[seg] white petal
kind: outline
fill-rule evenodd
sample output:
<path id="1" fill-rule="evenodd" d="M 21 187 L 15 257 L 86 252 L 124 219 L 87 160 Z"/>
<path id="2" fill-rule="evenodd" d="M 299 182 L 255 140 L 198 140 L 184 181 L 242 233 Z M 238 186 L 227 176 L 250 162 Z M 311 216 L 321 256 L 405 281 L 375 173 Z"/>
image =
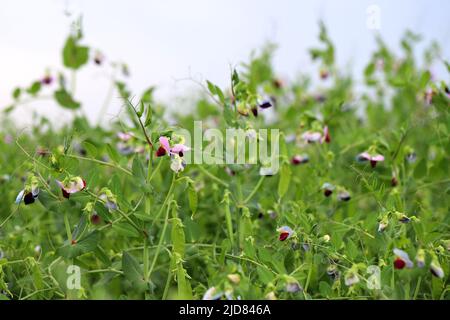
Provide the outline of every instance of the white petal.
<path id="1" fill-rule="evenodd" d="M 15 202 L 17 204 L 19 204 L 22 200 L 24 196 L 24 190 L 21 190 L 17 196 Z"/>
<path id="2" fill-rule="evenodd" d="M 414 264 L 413 263 L 409 257 L 409 255 L 404 251 L 396 248 L 393 249 L 394 254 L 405 262 L 407 268 L 412 268 Z"/>

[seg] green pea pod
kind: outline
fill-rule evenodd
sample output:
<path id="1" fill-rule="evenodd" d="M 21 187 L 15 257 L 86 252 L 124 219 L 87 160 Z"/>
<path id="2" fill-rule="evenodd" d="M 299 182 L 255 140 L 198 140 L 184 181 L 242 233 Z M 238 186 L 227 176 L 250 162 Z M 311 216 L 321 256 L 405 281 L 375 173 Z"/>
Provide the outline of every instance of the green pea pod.
<path id="1" fill-rule="evenodd" d="M 228 235 L 230 241 L 232 246 L 234 246 L 234 236 L 232 220 L 231 212 L 230 207 L 230 197 L 229 199 L 230 192 L 227 190 L 226 189 L 224 197 L 222 202 L 225 204 L 225 213 L 226 223 Z"/>
<path id="2" fill-rule="evenodd" d="M 252 236 L 252 230 L 253 228 L 249 209 L 245 206 L 242 210 L 242 214 L 240 219 L 239 230 L 239 243 L 241 248 L 243 248 L 245 244 L 245 239 L 250 236 Z"/>
<path id="3" fill-rule="evenodd" d="M 278 187 L 278 194 L 281 199 L 286 193 L 288 191 L 291 177 L 291 171 L 288 165 L 284 164 L 281 168 L 280 173 L 280 175 Z"/>
<path id="4" fill-rule="evenodd" d="M 185 252 L 185 235 L 182 222 L 179 218 L 174 218 L 172 221 L 173 224 L 172 228 L 171 237 L 173 248 L 173 252 L 179 254 L 183 259 Z"/>
<path id="5" fill-rule="evenodd" d="M 198 202 L 198 195 L 193 185 L 190 183 L 188 188 L 188 192 L 189 206 L 192 213 L 191 218 L 192 219 L 195 214 L 197 210 Z"/>

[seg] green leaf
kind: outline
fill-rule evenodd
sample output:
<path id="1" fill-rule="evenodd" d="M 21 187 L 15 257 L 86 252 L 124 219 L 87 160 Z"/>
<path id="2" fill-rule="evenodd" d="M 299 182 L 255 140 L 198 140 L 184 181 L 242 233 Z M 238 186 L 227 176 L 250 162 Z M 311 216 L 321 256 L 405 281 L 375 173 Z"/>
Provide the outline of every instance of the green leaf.
<path id="1" fill-rule="evenodd" d="M 419 179 L 426 175 L 427 171 L 427 164 L 425 160 L 426 159 L 423 159 L 419 161 L 419 162 L 416 166 L 414 170 L 414 177 L 417 179 Z"/>
<path id="2" fill-rule="evenodd" d="M 198 196 L 197 192 L 193 186 L 191 185 L 189 185 L 188 189 L 188 193 L 189 205 L 192 215 L 192 216 L 196 214 L 198 203 Z"/>
<path id="3" fill-rule="evenodd" d="M 95 158 L 98 155 L 98 151 L 96 146 L 88 141 L 84 141 L 82 144 L 84 148 L 87 152 L 87 154 Z"/>
<path id="4" fill-rule="evenodd" d="M 123 223 L 121 224 L 113 224 L 112 228 L 116 233 L 125 237 L 132 237 L 137 238 L 141 237 L 141 236 L 137 230 L 135 228 L 128 224 Z"/>
<path id="5" fill-rule="evenodd" d="M 145 90 L 141 97 L 141 102 L 147 103 L 148 104 L 152 102 L 153 102 L 153 93 L 156 87 L 152 86 Z"/>
<path id="6" fill-rule="evenodd" d="M 75 70 L 80 68 L 82 66 L 87 63 L 89 56 L 89 48 L 84 46 L 78 46 L 78 39 L 76 39 L 72 36 L 69 36 L 66 41 L 65 45 L 63 49 L 63 63 L 65 67 Z"/>
<path id="7" fill-rule="evenodd" d="M 15 88 L 12 94 L 14 100 L 18 100 L 19 99 L 22 92 L 22 89 L 20 88 Z"/>
<path id="8" fill-rule="evenodd" d="M 120 160 L 120 156 L 116 149 L 114 148 L 108 143 L 107 145 L 106 143 L 106 148 L 108 155 L 113 162 L 118 163 Z"/>
<path id="9" fill-rule="evenodd" d="M 34 96 L 40 91 L 41 87 L 41 83 L 40 81 L 36 81 L 32 83 L 30 87 L 26 89 L 27 93 L 28 93 L 33 96 Z"/>
<path id="10" fill-rule="evenodd" d="M 146 178 L 145 170 L 138 156 L 135 156 L 132 163 L 132 172 L 134 177 L 137 178 L 140 183 L 145 183 L 145 176 Z"/>
<path id="11" fill-rule="evenodd" d="M 285 195 L 289 188 L 291 173 L 290 167 L 286 164 L 285 164 L 281 167 L 280 171 L 280 175 L 278 187 L 278 194 L 281 199 L 284 195 Z"/>
<path id="12" fill-rule="evenodd" d="M 208 89 L 209 90 L 211 94 L 216 95 L 216 86 L 208 80 L 206 80 Z"/>
<path id="13" fill-rule="evenodd" d="M 125 278 L 135 285 L 137 286 L 137 288 L 141 290 L 145 288 L 145 283 L 143 273 L 141 266 L 138 262 L 133 256 L 128 253 L 124 251 L 122 257 L 122 269 L 124 273 Z"/>
<path id="14" fill-rule="evenodd" d="M 152 109 L 151 105 L 148 105 L 147 108 L 146 112 L 146 116 L 144 124 L 145 127 L 147 127 L 151 124 L 152 120 Z"/>
<path id="15" fill-rule="evenodd" d="M 43 278 L 42 273 L 37 263 L 34 263 L 32 268 L 33 282 L 37 290 L 41 290 L 43 287 Z"/>
<path id="16" fill-rule="evenodd" d="M 422 73 L 419 84 L 420 88 L 425 88 L 427 85 L 431 77 L 431 73 L 428 71 L 426 71 Z"/>
<path id="17" fill-rule="evenodd" d="M 89 252 L 94 251 L 97 246 L 99 240 L 100 234 L 95 230 L 79 241 L 73 244 L 69 242 L 56 250 L 57 254 L 63 257 L 70 259 L 77 257 L 81 255 Z"/>
<path id="18" fill-rule="evenodd" d="M 274 274 L 266 267 L 262 266 L 258 266 L 257 269 L 257 273 L 259 278 L 262 283 L 266 285 L 273 281 L 274 279 Z"/>
<path id="19" fill-rule="evenodd" d="M 58 104 L 63 107 L 69 109 L 75 110 L 79 108 L 80 108 L 80 103 L 74 100 L 70 93 L 64 89 L 63 88 L 54 92 L 54 97 Z"/>

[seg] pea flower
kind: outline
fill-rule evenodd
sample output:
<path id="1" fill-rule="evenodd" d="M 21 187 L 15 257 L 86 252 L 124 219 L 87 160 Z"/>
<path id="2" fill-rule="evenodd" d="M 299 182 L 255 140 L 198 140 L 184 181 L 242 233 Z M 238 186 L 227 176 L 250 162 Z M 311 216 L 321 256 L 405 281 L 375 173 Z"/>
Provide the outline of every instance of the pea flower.
<path id="1" fill-rule="evenodd" d="M 335 189 L 335 186 L 330 183 L 326 182 L 328 183 L 324 183 L 321 188 L 322 189 L 325 196 L 328 197 L 332 194 L 334 189 Z"/>
<path id="2" fill-rule="evenodd" d="M 205 293 L 202 299 L 203 300 L 219 300 L 222 295 L 222 293 L 221 292 L 217 293 L 217 289 L 214 287 L 210 287 Z"/>
<path id="3" fill-rule="evenodd" d="M 259 106 L 260 108 L 265 109 L 269 108 L 273 106 L 273 101 L 271 99 L 267 99 L 263 101 L 259 104 Z"/>
<path id="4" fill-rule="evenodd" d="M 69 179 L 66 179 L 63 181 L 56 180 L 56 182 L 61 189 L 62 191 L 63 197 L 69 199 L 70 195 L 76 193 L 85 189 L 86 187 L 86 182 L 82 178 L 77 176 L 78 177 L 73 177 Z"/>
<path id="5" fill-rule="evenodd" d="M 34 251 L 36 255 L 38 255 L 42 252 L 42 248 L 41 245 L 37 245 L 34 247 Z"/>
<path id="6" fill-rule="evenodd" d="M 279 239 L 280 241 L 284 241 L 290 238 L 294 233 L 294 231 L 288 226 L 283 226 L 279 228 L 278 227 L 277 232 L 281 233 L 279 235 Z"/>
<path id="7" fill-rule="evenodd" d="M 135 137 L 133 133 L 131 132 L 118 132 L 117 135 L 118 139 L 124 142 L 128 142 L 130 140 Z"/>
<path id="8" fill-rule="evenodd" d="M 320 132 L 316 132 L 308 131 L 302 134 L 302 139 L 306 141 L 307 143 L 311 143 L 320 142 L 322 139 L 322 135 Z"/>
<path id="9" fill-rule="evenodd" d="M 117 200 L 114 194 L 107 188 L 103 188 L 101 189 L 99 198 L 104 202 L 105 207 L 109 209 L 111 211 L 118 209 Z"/>
<path id="10" fill-rule="evenodd" d="M 251 111 L 255 118 L 256 117 L 258 116 L 258 111 L 257 107 L 253 106 L 251 109 Z"/>
<path id="11" fill-rule="evenodd" d="M 433 98 L 433 97 L 435 93 L 432 88 L 427 88 L 424 94 L 424 97 L 425 103 L 427 106 L 431 105 Z"/>
<path id="12" fill-rule="evenodd" d="M 425 253 L 424 249 L 420 249 L 417 251 L 416 258 L 415 256 L 416 263 L 419 268 L 423 268 L 425 265 Z"/>
<path id="13" fill-rule="evenodd" d="M 346 272 L 344 281 L 346 286 L 352 286 L 360 282 L 359 276 L 358 276 L 357 272 L 356 272 L 352 270 L 348 270 L 350 271 Z"/>
<path id="14" fill-rule="evenodd" d="M 340 276 L 339 270 L 335 264 L 330 264 L 327 268 L 327 275 L 333 280 L 335 280 L 339 278 Z"/>
<path id="15" fill-rule="evenodd" d="M 324 80 L 326 80 L 329 76 L 329 72 L 325 69 L 321 69 L 320 71 L 320 75 L 319 73 L 321 79 Z"/>
<path id="16" fill-rule="evenodd" d="M 185 161 L 182 157 L 177 154 L 172 154 L 171 157 L 171 162 L 170 166 L 171 170 L 177 173 L 183 171 L 186 166 L 186 162 Z"/>
<path id="17" fill-rule="evenodd" d="M 416 161 L 417 157 L 416 153 L 413 151 L 406 154 L 405 158 L 408 163 L 414 163 Z"/>
<path id="18" fill-rule="evenodd" d="M 398 184 L 398 180 L 396 176 L 394 176 L 396 175 L 392 176 L 391 181 L 391 185 L 392 187 L 396 187 Z"/>
<path id="19" fill-rule="evenodd" d="M 329 131 L 328 126 L 325 126 L 323 130 L 323 134 L 322 143 L 324 142 L 326 143 L 330 143 L 331 141 L 331 137 Z"/>
<path id="20" fill-rule="evenodd" d="M 379 223 L 378 224 L 378 232 L 382 232 L 388 227 L 389 223 L 389 215 L 385 214 L 384 214 L 381 219 Z"/>
<path id="21" fill-rule="evenodd" d="M 90 220 L 93 225 L 97 225 L 100 224 L 101 220 L 101 218 L 98 214 L 94 212 L 94 213 L 91 215 Z"/>
<path id="22" fill-rule="evenodd" d="M 181 156 L 179 157 L 183 157 L 184 153 L 189 150 L 189 148 L 183 144 L 179 143 L 180 144 L 175 144 L 172 148 L 170 145 L 169 140 L 166 136 L 162 136 L 159 138 L 160 146 L 156 152 L 156 156 L 159 157 L 163 156 L 167 154 L 170 156 L 174 154 Z"/>
<path id="23" fill-rule="evenodd" d="M 304 164 L 309 162 L 309 157 L 306 155 L 294 155 L 291 160 L 291 164 L 295 165 Z"/>
<path id="24" fill-rule="evenodd" d="M 430 271 L 435 277 L 440 278 L 442 279 L 444 276 L 444 272 L 437 259 L 438 258 L 433 258 L 433 259 L 430 265 Z"/>
<path id="25" fill-rule="evenodd" d="M 396 257 L 394 261 L 394 268 L 397 269 L 403 269 L 404 267 L 411 268 L 412 268 L 414 264 L 410 259 L 408 253 L 405 252 L 405 251 L 395 248 L 394 247 L 393 251 Z"/>
<path id="26" fill-rule="evenodd" d="M 289 281 L 288 283 L 287 281 L 285 288 L 286 292 L 292 293 L 296 293 L 302 290 L 302 289 L 298 282 L 294 281 Z"/>
<path id="27" fill-rule="evenodd" d="M 385 159 L 383 155 L 378 154 L 374 155 L 369 153 L 370 152 L 363 152 L 357 156 L 357 160 L 360 162 L 370 161 L 371 167 L 374 168 L 376 167 L 377 163 L 377 162 L 381 162 Z"/>
<path id="28" fill-rule="evenodd" d="M 45 85 L 49 85 L 53 82 L 53 78 L 49 72 L 47 72 L 41 80 L 41 83 Z"/>
<path id="29" fill-rule="evenodd" d="M 351 198 L 351 196 L 349 192 L 344 190 L 343 190 L 339 192 L 337 196 L 338 200 L 343 201 L 349 201 Z"/>
<path id="30" fill-rule="evenodd" d="M 270 292 L 266 294 L 265 299 L 268 300 L 277 300 L 277 298 L 274 292 L 275 291 L 270 291 Z"/>
<path id="31" fill-rule="evenodd" d="M 23 201 L 25 205 L 31 204 L 35 202 L 36 201 L 34 200 L 38 198 L 39 192 L 38 181 L 36 177 L 32 176 L 28 179 L 28 180 L 27 184 L 26 184 L 24 189 L 19 192 L 15 200 L 15 204 L 19 204 Z"/>
<path id="32" fill-rule="evenodd" d="M 24 204 L 27 205 L 35 202 L 35 200 L 38 196 L 39 192 L 39 189 L 37 189 L 33 191 L 26 192 L 26 190 L 25 189 L 20 191 L 16 198 L 15 203 L 18 204 L 23 200 Z"/>
<path id="33" fill-rule="evenodd" d="M 239 284 L 241 279 L 240 275 L 238 274 L 228 274 L 227 277 L 231 282 L 235 284 Z"/>
<path id="34" fill-rule="evenodd" d="M 101 52 L 97 51 L 95 54 L 94 59 L 93 59 L 95 64 L 100 65 L 102 64 L 104 60 L 104 56 Z"/>

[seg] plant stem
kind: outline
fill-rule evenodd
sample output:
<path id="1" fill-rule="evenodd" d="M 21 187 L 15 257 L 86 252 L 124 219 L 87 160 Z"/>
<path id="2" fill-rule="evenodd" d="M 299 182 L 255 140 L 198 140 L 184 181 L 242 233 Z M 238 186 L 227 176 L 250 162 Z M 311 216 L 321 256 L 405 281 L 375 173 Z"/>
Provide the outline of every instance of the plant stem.
<path id="1" fill-rule="evenodd" d="M 228 188 L 229 187 L 228 183 L 225 182 L 219 178 L 215 176 L 208 171 L 200 165 L 199 164 L 198 169 L 203 173 L 213 180 L 220 184 L 226 188 Z"/>
<path id="2" fill-rule="evenodd" d="M 258 190 L 262 184 L 262 183 L 264 180 L 265 176 L 261 176 L 259 180 L 256 185 L 252 191 L 244 201 L 244 204 L 248 203 Z"/>
<path id="3" fill-rule="evenodd" d="M 151 279 L 151 275 L 155 266 L 159 253 L 161 249 L 162 243 L 164 239 L 166 230 L 168 225 L 169 215 L 170 209 L 170 205 L 167 206 L 167 207 L 164 225 L 161 233 L 157 248 L 156 249 L 155 255 L 154 255 L 152 263 L 148 272 L 147 278 L 150 279 Z"/>
<path id="4" fill-rule="evenodd" d="M 118 165 L 111 163 L 103 161 L 97 159 L 84 157 L 75 155 L 63 154 L 63 156 L 80 160 L 92 162 L 105 166 L 111 167 L 116 169 L 120 170 L 128 175 L 132 176 L 132 172 Z"/>
<path id="5" fill-rule="evenodd" d="M 152 223 L 151 228 L 153 227 L 155 223 L 159 218 L 163 211 L 163 210 L 167 203 L 172 193 L 175 183 L 175 174 L 173 174 L 171 184 L 165 198 L 163 203 L 154 220 Z"/>

